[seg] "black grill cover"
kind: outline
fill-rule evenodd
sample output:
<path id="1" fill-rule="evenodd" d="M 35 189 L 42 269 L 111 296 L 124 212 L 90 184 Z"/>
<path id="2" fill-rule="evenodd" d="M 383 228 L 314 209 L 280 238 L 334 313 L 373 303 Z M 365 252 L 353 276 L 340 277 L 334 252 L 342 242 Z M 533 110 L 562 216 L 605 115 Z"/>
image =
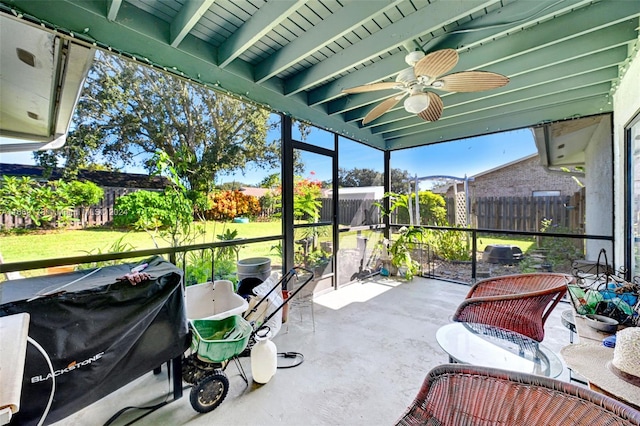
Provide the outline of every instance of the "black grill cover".
<path id="1" fill-rule="evenodd" d="M 52 407 L 46 419 L 47 424 L 60 420 L 103 397 L 171 359 L 180 356 L 189 345 L 188 330 L 180 270 L 159 256 L 144 261 L 150 265 L 144 270 L 151 275 L 151 280 L 133 286 L 127 281 L 116 280 L 139 263 L 105 267 L 96 272 L 92 269 L 57 275 L 9 281 L 0 284 L 0 316 L 26 312 L 30 314 L 29 336 L 43 347 L 51 359 L 55 372 L 56 390 Z M 28 345 L 20 409 L 12 421 L 11 425 L 36 424 L 42 416 L 51 391 L 51 383 L 49 369 L 43 357 L 32 345 Z M 60 289 L 60 293 L 27 301 L 43 290 Z"/>

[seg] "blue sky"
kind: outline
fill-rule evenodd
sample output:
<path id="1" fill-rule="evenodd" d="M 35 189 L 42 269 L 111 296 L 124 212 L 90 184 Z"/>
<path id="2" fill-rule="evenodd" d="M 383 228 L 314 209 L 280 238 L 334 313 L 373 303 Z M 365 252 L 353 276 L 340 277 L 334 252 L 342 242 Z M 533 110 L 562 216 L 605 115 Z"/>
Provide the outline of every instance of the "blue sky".
<path id="1" fill-rule="evenodd" d="M 419 176 L 444 175 L 460 177 L 471 176 L 535 153 L 536 149 L 531 129 L 521 129 L 513 131 L 466 139 L 453 142 L 435 144 L 417 148 L 394 151 L 391 155 L 391 166 Z M 341 142 L 339 153 L 339 166 L 346 169 L 359 168 L 369 168 L 382 171 L 382 151 L 351 142 Z M 303 155 L 306 177 L 312 172 L 315 179 L 322 180 L 330 180 L 330 164 L 314 155 Z M 250 184 L 256 184 L 269 174 L 277 172 L 277 170 L 264 170 L 249 166 L 248 170 L 243 174 L 239 172 L 229 176 L 220 176 L 220 182 L 235 181 Z M 1 154 L 0 162 L 18 164 L 34 164 L 31 151 L 22 153 Z M 145 173 L 142 168 L 130 168 L 126 170 L 135 173 Z M 322 138 L 322 134 L 315 139 L 313 132 L 308 140 L 315 143 Z"/>
<path id="2" fill-rule="evenodd" d="M 406 170 L 413 176 L 424 176 L 443 175 L 459 177 L 472 176 L 479 173 L 530 155 L 537 152 L 532 132 L 529 128 L 465 139 L 453 142 L 435 144 L 417 148 L 394 151 L 391 155 L 391 167 Z M 383 163 L 383 155 L 381 151 L 360 144 L 345 142 L 341 139 L 339 150 L 339 167 L 347 169 L 366 168 L 382 171 Z M 318 162 L 318 156 L 311 154 L 303 154 L 302 159 L 305 164 L 305 173 L 308 178 L 313 171 L 313 178 L 323 181 L 331 179 L 330 164 L 326 161 Z M 239 173 L 223 178 L 223 182 L 234 180 L 245 183 L 257 183 L 265 176 L 276 171 L 265 171 L 251 168 L 243 174 Z M 313 132 L 306 141 L 322 146 L 322 133 L 315 138 Z"/>

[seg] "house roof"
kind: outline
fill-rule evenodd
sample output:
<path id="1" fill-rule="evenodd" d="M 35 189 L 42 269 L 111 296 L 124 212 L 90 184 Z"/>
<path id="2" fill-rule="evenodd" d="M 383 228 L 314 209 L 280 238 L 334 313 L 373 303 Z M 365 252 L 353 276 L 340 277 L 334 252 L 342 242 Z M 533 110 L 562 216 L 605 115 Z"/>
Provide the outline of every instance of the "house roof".
<path id="1" fill-rule="evenodd" d="M 83 180 L 90 181 L 102 187 L 137 188 L 144 189 L 163 189 L 168 185 L 168 181 L 165 177 L 159 176 L 151 176 L 142 174 L 122 173 L 105 171 L 85 170 L 78 170 L 78 180 Z M 39 166 L 0 163 L 0 175 L 15 176 L 24 176 L 36 179 L 43 179 L 44 168 Z M 50 179 L 53 180 L 59 179 L 62 175 L 63 169 L 57 168 L 52 171 Z"/>
<path id="2" fill-rule="evenodd" d="M 481 172 L 476 174 L 470 177 L 473 179 L 480 177 L 511 166 L 531 159 L 540 156 L 536 153 L 529 155 L 498 166 Z"/>
<path id="3" fill-rule="evenodd" d="M 243 194 L 256 197 L 259 198 L 265 195 L 270 192 L 270 189 L 266 188 L 246 187 L 242 187 L 240 190 Z"/>
<path id="4" fill-rule="evenodd" d="M 445 1 L 401 0 L 344 1 L 330 0 L 199 0 L 195 1 L 125 0 L 100 1 L 68 0 L 50 1 L 0 0 L 0 15 L 55 33 L 55 37 L 92 48 L 107 49 L 241 98 L 246 99 L 386 151 L 446 141 L 613 111 L 611 98 L 627 65 L 637 51 L 640 2 L 621 0 L 541 0 L 537 1 L 485 0 Z M 345 95 L 341 90 L 370 83 L 392 81 L 404 67 L 407 52 L 421 50 L 428 53 L 447 48 L 457 51 L 460 60 L 450 72 L 481 70 L 503 74 L 511 80 L 506 86 L 486 92 L 456 93 L 429 88 L 441 97 L 445 109 L 437 122 L 425 121 L 405 111 L 401 101 L 377 119 L 363 126 L 361 119 L 383 100 L 400 92 L 385 90 Z"/>

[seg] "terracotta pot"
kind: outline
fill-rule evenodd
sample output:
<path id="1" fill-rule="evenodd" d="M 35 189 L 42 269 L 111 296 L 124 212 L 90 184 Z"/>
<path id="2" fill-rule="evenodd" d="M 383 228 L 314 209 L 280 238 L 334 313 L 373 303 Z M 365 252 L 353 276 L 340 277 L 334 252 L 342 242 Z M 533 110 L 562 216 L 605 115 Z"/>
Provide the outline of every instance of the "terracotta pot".
<path id="1" fill-rule="evenodd" d="M 62 265 L 60 266 L 49 267 L 45 270 L 47 270 L 47 274 L 56 274 L 72 272 L 76 269 L 74 265 Z"/>

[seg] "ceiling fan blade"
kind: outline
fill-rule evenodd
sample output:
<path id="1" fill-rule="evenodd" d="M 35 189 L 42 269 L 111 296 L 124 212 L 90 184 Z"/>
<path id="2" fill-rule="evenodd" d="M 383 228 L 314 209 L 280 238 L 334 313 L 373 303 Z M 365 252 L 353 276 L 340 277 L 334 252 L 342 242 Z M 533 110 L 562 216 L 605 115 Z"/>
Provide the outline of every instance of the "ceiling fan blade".
<path id="1" fill-rule="evenodd" d="M 378 83 L 374 83 L 341 90 L 344 93 L 352 94 L 357 93 L 362 93 L 381 90 L 394 89 L 402 88 L 402 84 L 395 82 L 382 82 Z"/>
<path id="2" fill-rule="evenodd" d="M 405 95 L 405 94 L 395 96 L 391 97 L 381 102 L 367 114 L 364 118 L 362 122 L 363 125 L 368 123 L 374 120 L 382 115 L 395 106 Z"/>
<path id="3" fill-rule="evenodd" d="M 455 73 L 447 75 L 434 82 L 433 87 L 439 89 L 452 92 L 475 92 L 493 89 L 501 87 L 505 85 L 509 82 L 509 78 L 500 74 L 483 71 L 462 71 L 464 72 Z M 440 81 L 442 82 L 442 87 L 437 87 Z"/>
<path id="4" fill-rule="evenodd" d="M 425 120 L 433 122 L 438 120 L 441 116 L 443 109 L 443 103 L 441 98 L 437 94 L 430 92 L 426 92 L 429 97 L 429 105 L 426 109 L 416 115 Z"/>
<path id="5" fill-rule="evenodd" d="M 417 77 L 423 76 L 431 78 L 435 78 L 449 71 L 454 68 L 458 61 L 458 53 L 453 49 L 442 49 L 429 53 L 417 62 L 414 66 L 414 72 Z"/>

